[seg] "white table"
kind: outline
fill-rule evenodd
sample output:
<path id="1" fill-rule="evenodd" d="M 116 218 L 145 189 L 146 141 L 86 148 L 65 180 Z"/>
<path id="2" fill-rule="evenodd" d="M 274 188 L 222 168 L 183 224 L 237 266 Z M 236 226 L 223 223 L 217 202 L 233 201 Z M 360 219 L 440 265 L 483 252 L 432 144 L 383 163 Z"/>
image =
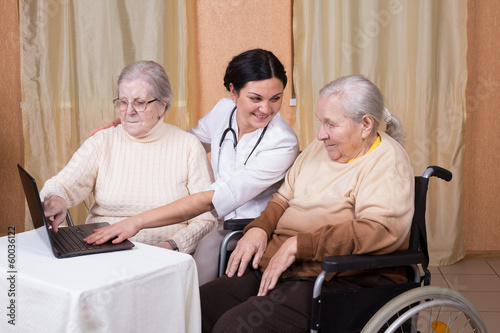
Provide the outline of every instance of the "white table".
<path id="1" fill-rule="evenodd" d="M 201 318 L 197 272 L 195 263 L 191 256 L 135 242 L 135 248 L 128 250 L 61 259 L 55 258 L 44 240 L 36 233 L 42 230 L 33 230 L 15 235 L 15 263 L 13 267 L 9 266 L 8 258 L 13 251 L 8 249 L 9 240 L 7 236 L 0 239 L 0 332 L 139 332 L 201 332 Z M 11 302 L 14 302 L 15 326 L 8 323 L 12 309 Z"/>

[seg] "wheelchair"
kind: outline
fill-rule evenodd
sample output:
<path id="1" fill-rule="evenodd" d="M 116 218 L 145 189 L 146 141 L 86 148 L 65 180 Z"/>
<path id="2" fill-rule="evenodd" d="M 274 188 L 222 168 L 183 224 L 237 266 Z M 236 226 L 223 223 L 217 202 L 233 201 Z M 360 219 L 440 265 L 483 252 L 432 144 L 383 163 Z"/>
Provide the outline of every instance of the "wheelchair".
<path id="1" fill-rule="evenodd" d="M 355 332 L 367 333 L 388 332 L 421 333 L 488 332 L 476 308 L 463 296 L 457 292 L 447 288 L 430 286 L 431 273 L 428 269 L 429 259 L 425 220 L 426 202 L 429 179 L 434 176 L 449 182 L 452 178 L 451 172 L 438 166 L 429 166 L 422 175 L 415 177 L 415 210 L 412 222 L 409 249 L 384 255 L 349 255 L 325 257 L 322 261 L 322 272 L 316 279 L 313 291 L 310 332 L 350 333 Z M 327 274 L 370 269 L 374 269 L 400 266 L 406 267 L 408 279 L 407 283 L 376 287 L 322 293 L 321 288 Z M 245 226 L 253 220 L 229 220 L 224 222 L 224 230 L 230 230 L 221 244 L 219 268 L 219 276 L 223 276 L 227 257 L 227 246 L 231 238 L 242 233 Z"/>
<path id="2" fill-rule="evenodd" d="M 224 276 L 225 272 L 225 267 L 227 263 L 228 257 L 228 246 L 230 241 L 237 236 L 241 236 L 243 233 L 243 229 L 254 219 L 232 219 L 224 221 L 223 229 L 229 231 L 224 237 L 221 243 L 220 248 L 219 254 L 218 273 L 218 277 Z"/>
<path id="3" fill-rule="evenodd" d="M 465 332 L 488 332 L 476 308 L 463 296 L 457 292 L 443 287 L 430 286 L 431 273 L 428 269 L 429 257 L 428 251 L 425 220 L 426 200 L 429 178 L 436 177 L 450 182 L 452 175 L 448 170 L 435 166 L 429 166 L 422 175 L 415 177 L 415 210 L 412 223 L 409 249 L 384 255 L 350 255 L 325 257 L 322 261 L 322 273 L 317 277 L 313 292 L 313 308 L 311 318 L 311 332 L 360 332 L 364 333 L 389 332 L 421 333 L 425 332 L 442 333 Z M 394 267 L 405 266 L 409 274 L 407 283 L 379 287 L 350 290 L 338 292 L 322 293 L 321 288 L 326 276 L 331 273 L 368 269 Z"/>

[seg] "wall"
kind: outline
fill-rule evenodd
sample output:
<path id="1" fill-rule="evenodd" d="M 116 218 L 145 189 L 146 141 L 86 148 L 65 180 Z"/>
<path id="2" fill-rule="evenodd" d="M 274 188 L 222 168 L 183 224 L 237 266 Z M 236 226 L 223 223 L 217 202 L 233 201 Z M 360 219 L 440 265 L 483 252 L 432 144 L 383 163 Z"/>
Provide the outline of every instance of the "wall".
<path id="1" fill-rule="evenodd" d="M 24 160 L 24 147 L 21 111 L 20 107 L 21 95 L 20 72 L 19 27 L 17 1 L 0 1 L 0 11 L 2 17 L 0 21 L 0 48 L 2 52 L 0 59 L 0 72 L 2 76 L 0 83 L 0 177 L 1 190 L 0 209 L 0 236 L 7 235 L 8 226 L 16 225 L 16 232 L 24 231 L 24 195 L 20 187 L 20 181 L 17 170 L 16 163 L 23 164 Z"/>
<path id="2" fill-rule="evenodd" d="M 500 39 L 498 35 L 500 28 L 500 2 L 492 0 L 468 1 L 468 81 L 466 93 L 467 103 L 467 116 L 465 138 L 466 148 L 464 170 L 464 217 L 466 224 L 466 239 L 468 252 L 473 251 L 500 251 L 500 152 L 500 120 L 498 114 L 500 107 Z"/>
<path id="3" fill-rule="evenodd" d="M 292 95 L 292 0 L 256 0 L 252 1 L 244 0 L 221 1 L 205 0 L 196 0 L 195 9 L 197 34 L 195 43 L 198 49 L 199 88 L 198 92 L 199 98 L 198 108 L 201 117 L 212 109 L 218 100 L 229 95 L 222 83 L 226 67 L 229 62 L 235 55 L 252 48 L 263 48 L 271 51 L 283 62 L 289 80 L 285 91 L 281 114 L 291 125 L 294 120 L 294 108 L 289 106 L 289 100 Z"/>
<path id="4" fill-rule="evenodd" d="M 466 149 L 464 171 L 465 177 L 464 181 L 465 191 L 464 210 L 467 232 L 467 251 L 500 251 L 500 206 L 498 202 L 500 187 L 500 154 L 496 153 L 500 148 L 499 120 L 495 113 L 500 107 L 499 80 L 500 74 L 500 40 L 497 36 L 500 26 L 500 3 L 494 0 L 468 1 L 468 44 L 468 82 L 467 93 L 468 107 L 465 137 Z M 273 51 L 283 61 L 291 83 L 293 54 L 292 33 L 292 0 L 256 0 L 252 1 L 238 0 L 223 2 L 207 0 L 189 1 L 191 19 L 198 32 L 193 41 L 196 46 L 192 51 L 198 56 L 196 65 L 200 71 L 198 85 L 199 100 L 196 107 L 200 116 L 208 112 L 219 99 L 228 95 L 222 84 L 225 67 L 233 56 L 247 49 L 259 47 Z M 0 163 L 0 180 L 2 196 L 0 203 L 0 235 L 5 235 L 7 226 L 16 217 L 15 221 L 23 221 L 24 211 L 24 198 L 19 186 L 15 164 L 23 161 L 23 143 L 19 103 L 21 99 L 19 53 L 18 9 L 16 1 L 1 1 L 0 8 L 3 17 L 0 23 L 0 44 L 5 51 L 0 61 L 0 72 L 4 76 L 0 83 L 0 144 L 2 156 Z M 285 89 L 285 102 L 281 112 L 291 125 L 294 121 L 294 108 L 287 105 L 292 95 L 292 84 Z"/>

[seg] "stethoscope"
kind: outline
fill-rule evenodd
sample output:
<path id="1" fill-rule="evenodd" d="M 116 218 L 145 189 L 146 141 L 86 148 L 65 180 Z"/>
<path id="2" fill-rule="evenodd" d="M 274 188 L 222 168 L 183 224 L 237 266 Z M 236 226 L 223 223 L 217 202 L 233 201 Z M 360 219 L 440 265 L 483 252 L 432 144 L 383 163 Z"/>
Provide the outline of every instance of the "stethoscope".
<path id="1" fill-rule="evenodd" d="M 236 133 L 232 128 L 232 119 L 235 112 L 237 108 L 237 106 L 235 106 L 232 111 L 229 118 L 228 125 L 228 126 L 224 131 L 221 138 L 219 145 L 219 154 L 218 158 L 220 161 L 220 156 L 222 145 L 224 141 L 226 136 L 228 133 L 232 133 L 233 139 L 233 145 L 234 149 L 236 149 L 237 143 L 237 137 Z M 246 164 L 250 157 L 257 147 L 261 141 L 266 131 L 269 124 L 264 127 L 264 128 L 256 143 L 248 156 L 245 161 L 243 165 L 247 165 Z"/>

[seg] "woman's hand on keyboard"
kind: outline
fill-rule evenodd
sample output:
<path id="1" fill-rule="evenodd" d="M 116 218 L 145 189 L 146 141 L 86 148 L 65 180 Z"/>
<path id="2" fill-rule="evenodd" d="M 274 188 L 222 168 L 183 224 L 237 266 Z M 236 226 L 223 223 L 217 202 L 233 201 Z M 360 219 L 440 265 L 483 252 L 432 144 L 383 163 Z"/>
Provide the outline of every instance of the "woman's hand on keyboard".
<path id="1" fill-rule="evenodd" d="M 43 202 L 44 214 L 47 220 L 48 224 L 51 225 L 54 232 L 58 232 L 58 226 L 63 223 L 66 217 L 67 211 L 67 205 L 65 199 L 59 196 L 53 195 Z"/>
<path id="2" fill-rule="evenodd" d="M 97 229 L 94 230 L 94 233 L 85 238 L 84 241 L 90 244 L 95 244 L 99 245 L 111 240 L 113 244 L 119 243 L 133 236 L 139 232 L 140 228 L 138 224 L 133 217 L 127 219 L 103 228 Z"/>

